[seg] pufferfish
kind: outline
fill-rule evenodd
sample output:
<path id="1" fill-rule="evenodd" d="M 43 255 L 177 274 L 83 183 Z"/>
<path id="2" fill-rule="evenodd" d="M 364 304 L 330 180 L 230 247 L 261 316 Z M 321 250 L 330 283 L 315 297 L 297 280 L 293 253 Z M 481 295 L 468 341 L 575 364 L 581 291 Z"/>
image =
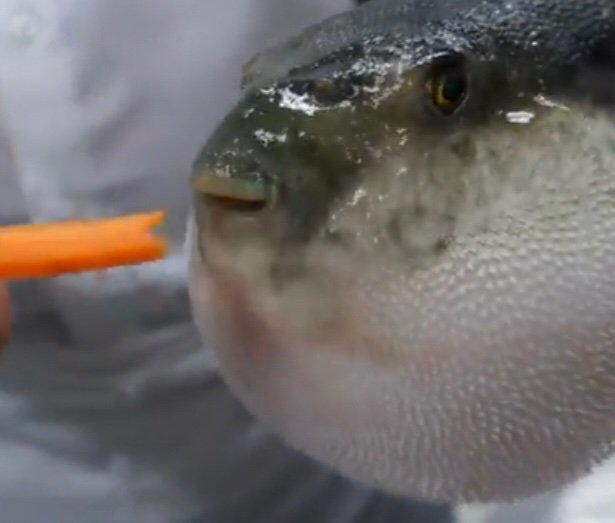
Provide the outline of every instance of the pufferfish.
<path id="1" fill-rule="evenodd" d="M 376 0 L 308 28 L 295 38 L 258 54 L 246 67 L 241 98 L 203 147 L 193 167 L 195 206 L 190 226 L 190 289 L 195 318 L 204 338 L 215 348 L 223 376 L 248 410 L 293 446 L 349 478 L 394 494 L 449 502 L 514 501 L 554 489 L 585 474 L 615 451 L 615 3 L 611 0 Z"/>

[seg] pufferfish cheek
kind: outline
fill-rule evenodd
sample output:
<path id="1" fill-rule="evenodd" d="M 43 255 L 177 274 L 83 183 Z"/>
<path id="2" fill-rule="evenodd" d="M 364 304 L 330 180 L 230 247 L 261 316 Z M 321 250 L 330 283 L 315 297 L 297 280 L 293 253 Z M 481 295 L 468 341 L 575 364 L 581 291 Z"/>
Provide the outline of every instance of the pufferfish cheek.
<path id="1" fill-rule="evenodd" d="M 187 248 L 189 256 L 189 292 L 192 305 L 194 319 L 203 339 L 216 349 L 225 366 L 240 372 L 243 368 L 255 371 L 257 366 L 267 364 L 281 342 L 275 331 L 263 306 L 255 303 L 254 298 L 242 278 L 231 270 L 228 263 L 218 256 L 213 245 L 205 245 L 207 261 L 203 260 L 202 250 L 204 245 L 198 243 L 198 230 L 193 220 L 190 220 L 188 230 Z"/>

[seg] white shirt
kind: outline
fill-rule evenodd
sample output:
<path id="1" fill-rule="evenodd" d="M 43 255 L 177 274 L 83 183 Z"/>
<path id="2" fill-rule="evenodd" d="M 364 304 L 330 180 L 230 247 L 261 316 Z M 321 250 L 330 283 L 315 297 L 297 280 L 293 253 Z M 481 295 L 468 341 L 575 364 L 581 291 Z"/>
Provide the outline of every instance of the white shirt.
<path id="1" fill-rule="evenodd" d="M 246 414 L 217 376 L 208 350 L 202 346 L 191 321 L 185 287 L 184 231 L 189 202 L 188 172 L 200 146 L 237 97 L 242 64 L 260 48 L 295 32 L 299 27 L 347 7 L 348 0 L 6 0 L 0 3 L 0 223 L 110 216 L 162 208 L 169 211 L 168 228 L 175 252 L 164 262 L 86 275 L 12 285 L 17 317 L 13 340 L 0 366 L 0 520 L 4 523 L 163 523 L 196 521 L 227 523 L 425 521 L 419 507 L 356 487 L 286 448 Z"/>

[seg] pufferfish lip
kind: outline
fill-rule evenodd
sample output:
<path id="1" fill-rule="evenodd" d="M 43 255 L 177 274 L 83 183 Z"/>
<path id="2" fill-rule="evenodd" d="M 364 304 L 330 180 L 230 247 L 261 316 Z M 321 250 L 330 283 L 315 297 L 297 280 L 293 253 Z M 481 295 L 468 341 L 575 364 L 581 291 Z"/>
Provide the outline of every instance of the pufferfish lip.
<path id="1" fill-rule="evenodd" d="M 220 198 L 226 198 L 248 202 L 261 202 L 267 200 L 268 196 L 267 188 L 265 184 L 244 179 L 240 179 L 217 173 L 214 169 L 206 168 L 202 168 L 192 177 L 192 185 L 195 192 L 199 195 Z"/>

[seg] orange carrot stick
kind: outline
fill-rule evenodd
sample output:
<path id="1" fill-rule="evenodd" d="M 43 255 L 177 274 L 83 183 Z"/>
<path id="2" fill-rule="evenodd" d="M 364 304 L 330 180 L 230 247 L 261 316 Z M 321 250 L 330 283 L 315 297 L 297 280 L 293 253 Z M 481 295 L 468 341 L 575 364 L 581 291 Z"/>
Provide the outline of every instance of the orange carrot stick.
<path id="1" fill-rule="evenodd" d="M 109 219 L 85 221 L 72 221 L 43 224 L 23 225 L 0 227 L 0 280 L 41 278 L 135 264 L 161 259 L 166 254 L 168 247 L 164 240 L 151 234 L 152 229 L 163 222 L 166 213 L 160 212 L 138 214 Z"/>

